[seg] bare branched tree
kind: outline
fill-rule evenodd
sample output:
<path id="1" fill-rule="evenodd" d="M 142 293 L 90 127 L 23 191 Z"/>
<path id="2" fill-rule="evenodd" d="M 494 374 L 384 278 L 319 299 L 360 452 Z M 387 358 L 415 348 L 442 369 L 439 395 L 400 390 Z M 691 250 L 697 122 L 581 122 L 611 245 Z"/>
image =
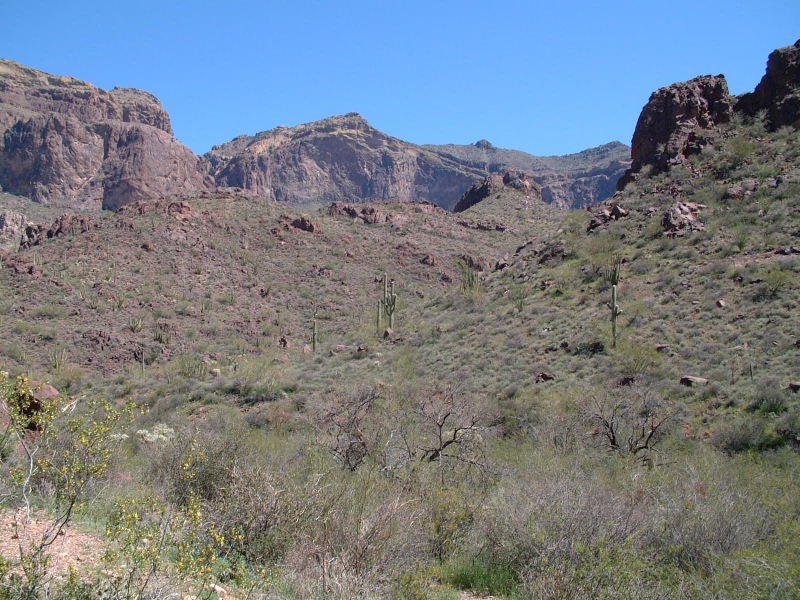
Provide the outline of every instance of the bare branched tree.
<path id="1" fill-rule="evenodd" d="M 591 427 L 590 435 L 610 450 L 630 455 L 644 462 L 649 462 L 649 454 L 663 437 L 667 429 L 667 424 L 676 414 L 675 410 L 652 394 L 638 390 L 630 394 L 593 396 L 579 409 Z"/>

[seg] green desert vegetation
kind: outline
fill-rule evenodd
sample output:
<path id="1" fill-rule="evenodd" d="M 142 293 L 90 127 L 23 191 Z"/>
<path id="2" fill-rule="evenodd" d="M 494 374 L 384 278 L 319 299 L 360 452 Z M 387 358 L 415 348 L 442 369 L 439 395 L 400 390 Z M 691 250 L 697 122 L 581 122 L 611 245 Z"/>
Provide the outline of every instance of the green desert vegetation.
<path id="1" fill-rule="evenodd" d="M 586 214 L 524 203 L 514 190 L 467 210 L 459 219 L 508 223 L 506 232 L 465 227 L 451 215 L 425 214 L 408 205 L 378 205 L 393 219 L 371 224 L 321 211 L 304 215 L 317 226 L 314 233 L 293 228 L 291 210 L 242 195 L 212 195 L 192 200 L 191 227 L 162 212 L 93 215 L 99 227 L 35 247 L 40 276 L 29 278 L 34 250 L 5 255 L 0 280 L 8 308 L 0 312 L 3 405 L 0 490 L 5 530 L 17 534 L 14 558 L 0 565 L 0 598 L 208 598 L 437 600 L 487 596 L 513 599 L 747 599 L 800 597 L 800 395 L 792 385 L 800 379 L 800 258 L 797 253 L 800 141 L 796 130 L 767 131 L 758 119 L 737 120 L 713 132 L 712 144 L 682 167 L 639 178 L 614 198 L 629 214 L 588 234 Z M 49 557 L 63 527 L 96 540 L 95 553 L 70 572 Z M 701 203 L 704 229 L 673 238 L 663 235 L 662 214 L 676 200 Z M 53 383 L 63 394 L 37 401 L 31 380 Z M 394 316 L 395 332 L 382 336 Z"/>

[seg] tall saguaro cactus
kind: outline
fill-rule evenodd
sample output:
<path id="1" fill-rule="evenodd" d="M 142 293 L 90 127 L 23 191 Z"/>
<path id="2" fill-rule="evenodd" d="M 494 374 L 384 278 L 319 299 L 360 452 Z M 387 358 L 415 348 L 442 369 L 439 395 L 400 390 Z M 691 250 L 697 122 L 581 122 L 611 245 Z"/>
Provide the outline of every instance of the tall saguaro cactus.
<path id="1" fill-rule="evenodd" d="M 312 345 L 311 343 L 312 348 L 312 352 L 316 353 L 317 345 L 317 310 L 315 307 L 312 319 Z"/>
<path id="2" fill-rule="evenodd" d="M 389 328 L 394 328 L 395 320 L 395 316 L 397 305 L 397 295 L 395 291 L 395 280 L 390 280 L 384 273 L 383 282 L 383 298 L 378 303 L 377 316 L 376 321 L 379 337 L 381 333 L 382 317 L 385 315 L 388 320 L 388 324 Z"/>
<path id="3" fill-rule="evenodd" d="M 620 279 L 621 266 L 623 261 L 622 255 L 614 255 L 604 270 L 603 276 L 605 280 L 611 284 L 611 303 L 607 305 L 611 311 L 612 333 L 612 348 L 616 348 L 617 336 L 617 322 L 618 318 L 622 313 L 622 311 L 617 303 L 617 289 Z"/>

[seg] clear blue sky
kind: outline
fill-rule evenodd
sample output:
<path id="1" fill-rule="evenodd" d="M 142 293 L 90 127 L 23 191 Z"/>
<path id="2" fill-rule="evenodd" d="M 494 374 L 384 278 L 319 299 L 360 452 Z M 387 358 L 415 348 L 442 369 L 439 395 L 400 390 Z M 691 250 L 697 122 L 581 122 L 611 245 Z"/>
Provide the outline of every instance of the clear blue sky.
<path id="1" fill-rule="evenodd" d="M 538 154 L 564 154 L 617 139 L 629 143 L 641 107 L 656 88 L 703 74 L 726 73 L 733 93 L 749 92 L 762 77 L 768 52 L 800 38 L 800 0 L 614 2 L 496 1 L 264 0 L 172 0 L 126 2 L 77 0 L 4 0 L 0 6 L 0 55 L 42 70 L 87 80 L 101 87 L 138 87 L 156 94 L 171 113 L 177 137 L 200 154 L 242 133 L 253 133 L 280 125 L 293 125 L 351 111 L 361 112 L 373 125 L 390 134 L 417 143 L 470 143 L 485 137 L 497 145 Z"/>

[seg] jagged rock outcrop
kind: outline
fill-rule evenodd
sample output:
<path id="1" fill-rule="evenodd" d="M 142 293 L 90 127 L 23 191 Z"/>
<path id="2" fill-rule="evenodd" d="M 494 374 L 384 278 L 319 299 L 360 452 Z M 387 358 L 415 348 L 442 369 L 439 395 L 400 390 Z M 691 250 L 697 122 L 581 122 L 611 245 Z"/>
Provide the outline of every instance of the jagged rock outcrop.
<path id="1" fill-rule="evenodd" d="M 491 196 L 501 192 L 506 188 L 511 188 L 530 198 L 542 200 L 542 193 L 532 176 L 518 172 L 507 172 L 503 174 L 493 174 L 470 187 L 453 208 L 454 212 L 462 212 Z"/>
<path id="2" fill-rule="evenodd" d="M 619 182 L 620 190 L 630 179 L 632 174 L 638 172 L 646 163 L 661 169 L 699 151 L 707 142 L 701 130 L 729 121 L 733 113 L 734 98 L 730 95 L 724 75 L 696 77 L 689 81 L 664 87 L 654 92 L 640 114 L 633 137 L 631 152 L 632 163 L 630 171 Z"/>
<path id="3" fill-rule="evenodd" d="M 768 59 L 766 73 L 752 93 L 745 94 L 740 97 L 736 105 L 736 110 L 752 116 L 761 110 L 765 110 L 771 126 L 775 128 L 788 125 L 796 127 L 800 126 L 800 39 L 794 45 L 778 49 L 772 52 Z"/>
<path id="4" fill-rule="evenodd" d="M 591 232 L 601 228 L 609 222 L 621 219 L 629 215 L 629 211 L 611 200 L 609 200 L 593 208 L 590 213 L 591 217 L 586 229 L 587 232 Z"/>
<path id="5" fill-rule="evenodd" d="M 38 223 L 27 223 L 23 231 L 19 246 L 23 248 L 29 248 L 40 244 L 44 241 L 70 233 L 84 233 L 99 225 L 86 215 L 64 214 L 59 217 L 50 225 Z"/>
<path id="6" fill-rule="evenodd" d="M 205 174 L 203 164 L 192 151 L 174 138 L 169 115 L 155 96 L 137 89 L 117 88 L 107 91 L 70 77 L 55 76 L 6 60 L 0 60 L 0 185 L 6 191 L 28 197 L 39 203 L 73 208 L 116 209 L 129 202 L 154 198 L 173 193 L 209 188 L 213 183 Z"/>

